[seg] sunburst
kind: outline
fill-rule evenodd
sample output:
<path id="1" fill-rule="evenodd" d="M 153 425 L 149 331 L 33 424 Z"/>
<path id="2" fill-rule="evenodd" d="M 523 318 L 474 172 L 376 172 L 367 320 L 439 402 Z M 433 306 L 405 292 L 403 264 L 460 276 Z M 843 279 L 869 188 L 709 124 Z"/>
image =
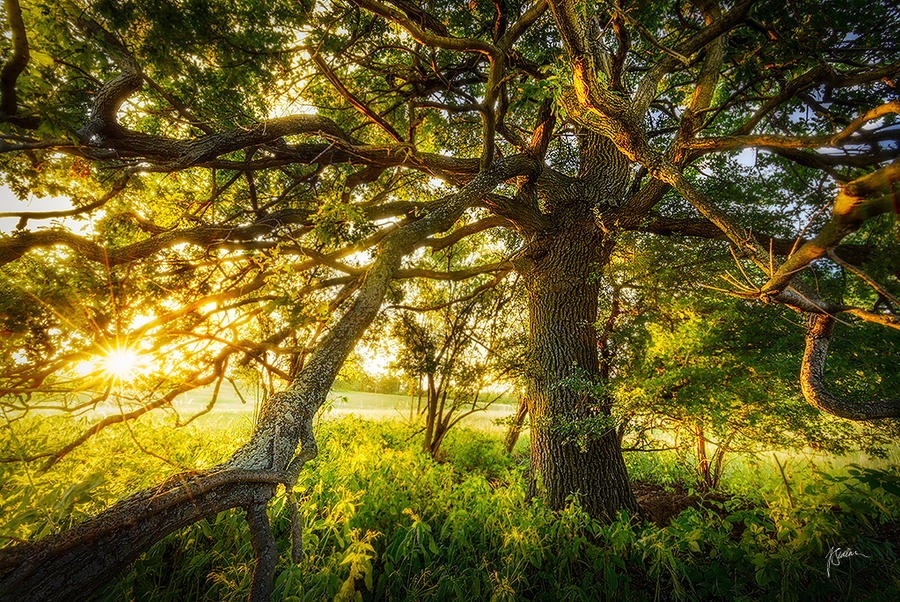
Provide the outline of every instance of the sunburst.
<path id="1" fill-rule="evenodd" d="M 101 367 L 105 373 L 119 381 L 126 382 L 132 380 L 138 376 L 145 366 L 144 359 L 139 352 L 134 349 L 126 347 L 120 347 L 111 349 L 105 353 L 101 363 Z"/>

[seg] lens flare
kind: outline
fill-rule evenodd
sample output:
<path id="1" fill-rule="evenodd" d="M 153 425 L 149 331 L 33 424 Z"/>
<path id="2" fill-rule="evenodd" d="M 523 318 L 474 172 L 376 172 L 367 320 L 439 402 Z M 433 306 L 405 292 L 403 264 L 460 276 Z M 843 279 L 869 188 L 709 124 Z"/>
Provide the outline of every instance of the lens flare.
<path id="1" fill-rule="evenodd" d="M 109 375 L 120 381 L 128 381 L 135 377 L 141 368 L 142 364 L 140 355 L 134 349 L 124 348 L 110 350 L 103 359 L 102 364 L 103 370 Z"/>

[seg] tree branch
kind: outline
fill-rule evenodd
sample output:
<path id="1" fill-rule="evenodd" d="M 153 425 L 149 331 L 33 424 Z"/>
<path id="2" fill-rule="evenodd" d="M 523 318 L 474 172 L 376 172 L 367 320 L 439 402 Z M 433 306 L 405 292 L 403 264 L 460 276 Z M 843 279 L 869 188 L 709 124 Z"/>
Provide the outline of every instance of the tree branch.
<path id="1" fill-rule="evenodd" d="M 371 12 L 400 25 L 417 41 L 427 46 L 459 51 L 474 52 L 490 57 L 495 54 L 497 49 L 493 44 L 472 38 L 459 38 L 428 31 L 412 20 L 405 13 L 374 0 L 352 0 L 354 4 Z"/>
<path id="2" fill-rule="evenodd" d="M 860 421 L 900 417 L 900 398 L 887 399 L 865 403 L 853 403 L 837 397 L 828 390 L 824 381 L 824 368 L 829 346 L 833 336 L 834 317 L 823 314 L 808 314 L 809 323 L 806 338 L 806 344 L 802 362 L 800 376 L 801 390 L 806 400 L 815 407 L 830 414 L 846 419 Z"/>
<path id="3" fill-rule="evenodd" d="M 85 213 L 102 206 L 113 198 L 125 188 L 130 178 L 130 173 L 127 173 L 115 184 L 111 190 L 99 198 L 84 205 L 67 210 L 40 212 L 10 212 L 0 213 L 0 218 L 21 218 L 17 225 L 17 229 L 23 229 L 27 224 L 28 220 L 37 219 L 37 220 L 71 216 Z M 0 266 L 3 262 L 3 243 L 0 241 Z"/>
<path id="4" fill-rule="evenodd" d="M 626 230 L 652 233 L 665 236 L 678 235 L 703 238 L 714 240 L 727 240 L 726 234 L 709 221 L 704 219 L 684 219 L 658 216 L 646 221 L 642 222 L 633 226 L 629 225 L 623 226 Z M 790 255 L 796 247 L 797 241 L 792 239 L 773 237 L 760 232 L 753 232 L 753 236 L 757 243 L 765 247 L 771 243 L 773 252 L 778 255 Z M 854 263 L 863 263 L 871 257 L 873 249 L 869 247 L 858 245 L 842 245 L 836 248 L 844 255 L 851 258 Z M 805 244 L 806 240 L 800 240 L 799 244 Z"/>
<path id="5" fill-rule="evenodd" d="M 11 31 L 12 45 L 12 54 L 0 73 L 0 122 L 4 121 L 28 128 L 37 127 L 37 117 L 24 118 L 17 115 L 18 108 L 17 91 L 17 79 L 27 66 L 30 56 L 26 30 L 22 17 L 20 5 L 18 0 L 4 0 L 7 17 L 7 23 Z"/>
<path id="6" fill-rule="evenodd" d="M 405 142 L 401 135 L 396 131 L 394 127 L 375 112 L 348 90 L 324 61 L 313 49 L 309 50 L 313 61 L 325 77 L 354 108 L 369 120 L 376 124 L 397 142 L 401 144 Z"/>
<path id="7" fill-rule="evenodd" d="M 796 273 L 837 245 L 845 237 L 859 228 L 868 219 L 894 210 L 896 200 L 894 184 L 900 180 L 900 159 L 893 163 L 845 185 L 835 199 L 830 220 L 813 239 L 805 243 L 783 263 L 762 288 L 761 293 L 768 294 L 779 291 L 787 285 Z"/>

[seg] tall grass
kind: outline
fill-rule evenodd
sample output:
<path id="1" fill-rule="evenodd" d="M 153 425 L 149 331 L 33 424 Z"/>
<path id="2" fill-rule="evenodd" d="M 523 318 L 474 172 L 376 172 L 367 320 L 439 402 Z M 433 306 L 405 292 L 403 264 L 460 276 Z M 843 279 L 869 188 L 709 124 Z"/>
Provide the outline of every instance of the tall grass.
<path id="1" fill-rule="evenodd" d="M 304 519 L 304 559 L 298 567 L 290 563 L 288 513 L 282 493 L 270 505 L 270 516 L 281 553 L 275 584 L 275 600 L 459 600 L 660 600 L 675 599 L 780 600 L 837 599 L 852 596 L 869 600 L 895 600 L 900 587 L 897 547 L 900 534 L 900 476 L 896 469 L 870 470 L 851 467 L 835 474 L 809 472 L 788 500 L 781 479 L 743 488 L 744 494 L 686 510 L 665 527 L 626 516 L 606 525 L 587 517 L 575 498 L 563 512 L 554 512 L 525 496 L 524 458 L 504 455 L 499 437 L 465 428 L 449 434 L 440 463 L 420 453 L 411 428 L 398 422 L 372 422 L 346 417 L 319 425 L 320 455 L 301 476 L 296 489 Z M 103 433 L 48 473 L 26 472 L 22 465 L 0 465 L 0 534 L 28 540 L 70 525 L 127 493 L 177 469 L 139 451 L 126 431 Z M 100 594 L 98 599 L 231 600 L 246 599 L 253 567 L 247 528 L 240 510 L 195 525 L 160 542 Z M 186 467 L 205 466 L 222 458 L 246 432 L 247 425 L 223 429 L 189 429 L 172 433 L 154 421 L 140 421 L 133 433 L 143 447 Z M 17 424 L 16 441 L 4 440 L 4 454 L 27 451 L 73 427 L 62 420 Z M 632 474 L 666 484 L 690 477 L 673 461 L 634 454 L 629 458 Z M 826 554 L 835 545 L 866 555 L 845 559 L 826 576 Z M 751 470 L 741 476 L 748 483 L 754 477 Z"/>

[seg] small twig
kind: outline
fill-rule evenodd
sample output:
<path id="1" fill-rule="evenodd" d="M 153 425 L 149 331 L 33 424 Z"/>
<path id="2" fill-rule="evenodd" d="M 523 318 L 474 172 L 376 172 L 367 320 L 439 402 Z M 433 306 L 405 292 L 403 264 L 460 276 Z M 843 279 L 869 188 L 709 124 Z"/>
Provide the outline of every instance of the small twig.
<path id="1" fill-rule="evenodd" d="M 145 454 L 156 458 L 170 465 L 183 471 L 189 471 L 191 469 L 167 458 L 150 450 L 141 444 L 133 429 L 129 420 L 125 420 L 124 423 L 129 433 L 131 439 L 141 452 Z M 124 415 L 124 409 L 122 406 L 120 396 L 117 394 L 114 395 L 119 411 L 120 415 Z"/>
<path id="2" fill-rule="evenodd" d="M 740 263 L 739 259 L 735 253 L 733 246 L 729 245 L 729 249 L 736 264 L 738 268 L 744 277 L 751 290 L 758 290 L 750 278 L 745 271 Z M 771 259 L 771 252 L 770 257 Z"/>
<path id="3" fill-rule="evenodd" d="M 900 302 L 883 287 L 879 283 L 856 267 L 844 261 L 837 256 L 832 248 L 827 251 L 829 258 L 839 265 L 861 278 L 888 301 L 893 304 L 895 308 L 900 308 Z"/>
<path id="4" fill-rule="evenodd" d="M 781 474 L 785 486 L 787 497 L 789 502 L 790 508 L 794 509 L 794 504 L 791 493 L 790 488 L 784 469 L 782 465 L 778 459 L 776 454 L 773 451 L 773 458 L 777 465 Z"/>

